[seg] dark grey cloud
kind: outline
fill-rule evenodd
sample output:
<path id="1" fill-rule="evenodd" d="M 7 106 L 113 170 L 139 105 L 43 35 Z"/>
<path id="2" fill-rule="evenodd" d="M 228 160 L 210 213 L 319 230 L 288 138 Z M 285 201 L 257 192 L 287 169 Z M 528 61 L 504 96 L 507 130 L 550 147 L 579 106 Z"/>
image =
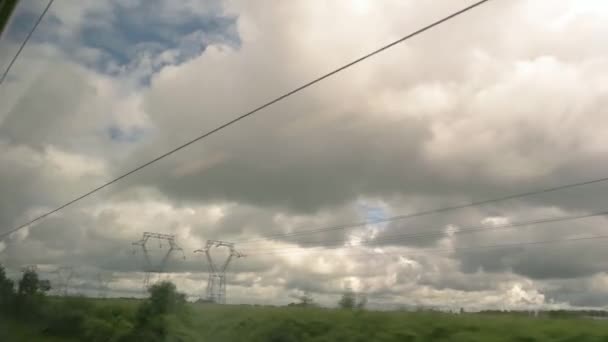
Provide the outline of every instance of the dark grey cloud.
<path id="1" fill-rule="evenodd" d="M 455 238 L 455 247 L 464 249 L 457 249 L 453 254 L 462 261 L 462 269 L 466 272 L 474 272 L 480 269 L 490 272 L 498 272 L 511 271 L 535 279 L 569 278 L 590 276 L 603 270 L 605 266 L 602 261 L 605 253 L 602 240 L 573 241 L 569 242 L 517 246 L 517 244 L 538 241 L 553 241 L 563 239 L 574 239 L 591 236 L 602 236 L 605 218 L 599 217 L 573 221 L 531 226 L 472 235 L 460 235 Z M 496 248 L 467 249 L 467 246 L 502 245 L 514 244 L 513 246 Z"/>
<path id="2" fill-rule="evenodd" d="M 592 307 L 605 307 L 608 303 L 606 295 L 605 278 L 605 273 L 603 272 L 591 277 L 564 279 L 555 279 L 549 282 L 544 285 L 544 291 L 547 297 L 555 301 L 568 302 L 575 306 Z"/>

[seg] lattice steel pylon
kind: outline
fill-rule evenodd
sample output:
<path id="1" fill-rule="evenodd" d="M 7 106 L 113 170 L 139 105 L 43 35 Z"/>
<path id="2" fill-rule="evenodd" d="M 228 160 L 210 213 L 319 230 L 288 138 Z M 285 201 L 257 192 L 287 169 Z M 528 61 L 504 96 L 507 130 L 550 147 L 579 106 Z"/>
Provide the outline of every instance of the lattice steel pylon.
<path id="1" fill-rule="evenodd" d="M 150 284 L 150 278 L 152 273 L 160 273 L 164 272 L 168 260 L 172 253 L 176 251 L 181 251 L 185 260 L 185 255 L 182 248 L 177 243 L 174 235 L 156 233 L 144 232 L 141 240 L 131 243 L 135 246 L 140 246 L 144 254 L 145 270 L 144 283 L 143 281 L 144 289 L 147 289 Z M 166 241 L 169 247 L 161 259 L 158 263 L 153 263 L 150 257 L 147 245 L 150 239 L 158 240 L 160 245 L 162 246 L 162 241 Z"/>
<path id="2" fill-rule="evenodd" d="M 206 296 L 208 301 L 220 304 L 225 304 L 226 300 L 226 271 L 231 261 L 234 257 L 238 258 L 246 256 L 236 250 L 233 243 L 215 240 L 208 240 L 204 248 L 193 251 L 196 253 L 205 253 L 208 262 L 209 270 L 209 276 L 206 291 Z M 211 254 L 211 248 L 225 247 L 229 249 L 229 255 L 222 265 L 218 265 L 216 264 Z"/>

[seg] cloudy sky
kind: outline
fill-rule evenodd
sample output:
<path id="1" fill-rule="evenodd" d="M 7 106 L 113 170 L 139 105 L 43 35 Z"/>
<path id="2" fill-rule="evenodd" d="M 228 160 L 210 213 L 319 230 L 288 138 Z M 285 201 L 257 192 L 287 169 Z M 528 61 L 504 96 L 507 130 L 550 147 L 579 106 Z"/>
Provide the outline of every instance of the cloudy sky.
<path id="1" fill-rule="evenodd" d="M 234 261 L 229 275 L 228 298 L 229 303 L 287 304 L 293 295 L 308 291 L 323 305 L 334 305 L 346 286 L 368 294 L 372 307 L 420 305 L 474 309 L 535 306 L 576 307 L 608 305 L 608 251 L 602 239 L 540 245 L 516 245 L 526 242 L 582 238 L 605 234 L 605 216 L 504 229 L 494 228 L 520 222 L 604 211 L 608 184 L 602 183 L 384 224 L 372 223 L 383 218 L 608 176 L 608 117 L 605 113 L 608 103 L 608 4 L 599 0 L 495 0 L 339 74 L 171 156 L 0 242 L 0 259 L 16 277 L 20 266 L 34 264 L 50 278 L 58 266 L 74 267 L 73 292 L 95 293 L 98 274 L 108 281 L 111 295 L 129 295 L 141 291 L 143 256 L 130 245 L 146 231 L 175 234 L 186 255 L 176 254 L 166 267 L 179 288 L 194 297 L 204 294 L 208 267 L 203 256 L 192 253 L 209 239 L 233 241 L 248 256 Z M 0 231 L 7 231 L 309 80 L 472 3 L 466 0 L 396 1 L 171 1 L 165 0 L 96 1 L 56 0 L 0 90 Z M 5 67 L 45 5 L 40 0 L 22 0 L 0 43 L 0 66 Z M 289 236 L 279 235 L 359 222 L 370 222 L 356 227 Z M 150 241 L 152 258 L 159 258 L 168 246 Z M 458 233 L 468 228 L 480 228 L 473 234 Z M 478 248 L 499 244 L 513 244 L 502 248 Z M 259 238 L 278 234 L 274 240 Z"/>

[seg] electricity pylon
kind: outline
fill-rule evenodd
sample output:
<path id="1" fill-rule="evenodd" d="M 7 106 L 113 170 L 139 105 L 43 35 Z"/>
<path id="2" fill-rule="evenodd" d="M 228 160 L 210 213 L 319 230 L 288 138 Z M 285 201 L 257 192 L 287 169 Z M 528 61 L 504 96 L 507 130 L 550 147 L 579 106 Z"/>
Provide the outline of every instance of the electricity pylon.
<path id="1" fill-rule="evenodd" d="M 235 250 L 234 243 L 215 240 L 207 240 L 205 247 L 203 249 L 195 250 L 194 253 L 204 252 L 208 261 L 209 271 L 209 275 L 206 292 L 206 296 L 208 301 L 220 304 L 225 304 L 226 300 L 226 271 L 231 261 L 234 257 L 238 258 L 246 256 Z M 219 265 L 216 264 L 211 254 L 211 249 L 222 247 L 228 248 L 229 254 L 223 264 Z"/>
<path id="2" fill-rule="evenodd" d="M 163 234 L 158 233 L 144 232 L 141 240 L 131 243 L 135 246 L 140 246 L 143 252 L 145 265 L 144 289 L 147 289 L 150 283 L 151 272 L 159 274 L 164 272 L 167 262 L 170 256 L 174 251 L 181 251 L 185 260 L 185 255 L 182 248 L 177 243 L 175 239 L 175 235 Z M 166 241 L 169 247 L 159 262 L 157 263 L 152 262 L 147 244 L 151 239 L 158 240 L 160 246 L 162 249 L 162 241 Z"/>
<path id="3" fill-rule="evenodd" d="M 68 294 L 70 281 L 73 276 L 73 268 L 69 266 L 64 266 L 57 268 L 54 272 L 56 275 L 56 291 L 57 295 L 63 296 L 67 296 Z"/>

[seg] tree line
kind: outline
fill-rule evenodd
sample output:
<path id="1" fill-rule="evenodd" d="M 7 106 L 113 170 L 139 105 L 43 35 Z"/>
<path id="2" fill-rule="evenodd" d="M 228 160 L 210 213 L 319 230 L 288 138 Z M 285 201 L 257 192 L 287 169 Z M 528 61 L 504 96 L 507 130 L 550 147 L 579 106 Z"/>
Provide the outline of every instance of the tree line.
<path id="1" fill-rule="evenodd" d="M 47 295 L 51 288 L 50 281 L 40 278 L 34 269 L 26 269 L 17 283 L 7 277 L 5 268 L 0 264 L 0 317 L 16 324 L 24 324 L 40 331 L 48 336 L 75 338 L 79 340 L 120 342 L 127 341 L 166 341 L 169 334 L 169 321 L 174 318 L 181 321 L 188 321 L 188 312 L 185 295 L 178 292 L 175 285 L 170 282 L 161 282 L 148 287 L 149 297 L 144 300 L 133 311 L 124 305 L 109 302 L 107 304 L 97 305 L 89 299 L 82 297 L 52 297 Z"/>

